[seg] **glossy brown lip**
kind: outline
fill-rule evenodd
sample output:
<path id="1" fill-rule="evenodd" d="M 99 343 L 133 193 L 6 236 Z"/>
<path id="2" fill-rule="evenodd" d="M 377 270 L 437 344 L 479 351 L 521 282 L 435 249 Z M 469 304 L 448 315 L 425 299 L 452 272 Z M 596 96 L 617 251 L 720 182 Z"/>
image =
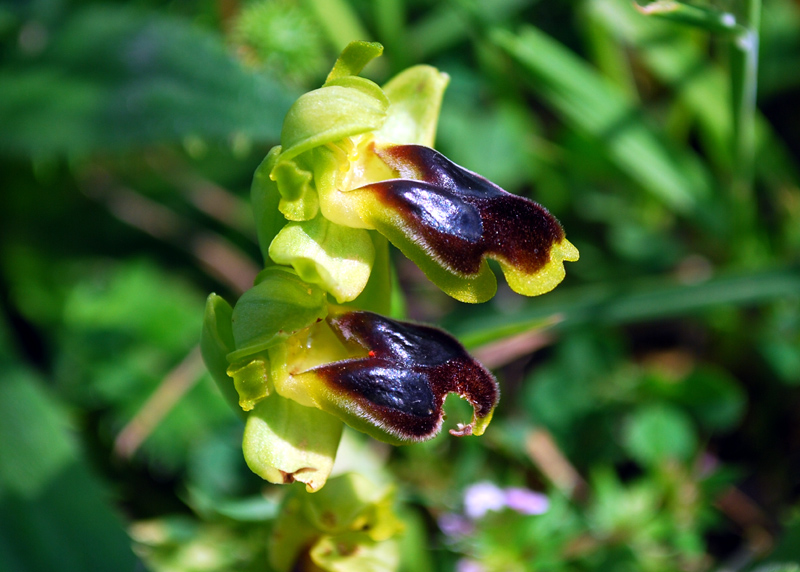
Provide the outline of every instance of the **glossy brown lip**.
<path id="1" fill-rule="evenodd" d="M 401 440 L 416 441 L 432 437 L 439 431 L 443 417 L 443 403 L 447 393 L 456 393 L 473 405 L 476 420 L 491 414 L 499 399 L 499 389 L 493 376 L 466 352 L 454 338 L 435 328 L 396 321 L 370 312 L 353 311 L 329 317 L 328 322 L 345 344 L 358 346 L 367 352 L 366 356 L 332 363 L 312 370 L 333 392 L 346 395 L 357 404 L 361 414 L 371 422 Z M 471 434 L 471 425 L 459 428 L 454 434 Z"/>
<path id="2" fill-rule="evenodd" d="M 430 252 L 450 271 L 465 276 L 478 274 L 484 256 L 502 260 L 527 274 L 534 274 L 548 263 L 552 246 L 564 239 L 564 232 L 558 221 L 542 206 L 525 198 L 509 193 L 482 177 L 457 165 L 435 150 L 420 145 L 376 146 L 375 152 L 403 177 L 368 185 L 359 189 L 372 192 L 383 205 L 399 214 L 408 228 L 403 231 Z"/>

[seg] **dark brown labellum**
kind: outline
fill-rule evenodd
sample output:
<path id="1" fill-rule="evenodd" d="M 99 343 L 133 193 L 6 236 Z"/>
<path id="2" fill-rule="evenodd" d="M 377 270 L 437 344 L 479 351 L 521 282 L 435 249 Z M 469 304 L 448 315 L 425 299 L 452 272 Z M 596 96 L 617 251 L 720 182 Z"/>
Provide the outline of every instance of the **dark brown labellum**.
<path id="1" fill-rule="evenodd" d="M 552 245 L 564 240 L 564 232 L 558 221 L 541 205 L 505 191 L 484 178 L 455 164 L 433 149 L 415 144 L 375 148 L 378 155 L 388 164 L 399 172 L 402 178 L 376 183 L 362 188 L 373 192 L 381 203 L 398 213 L 408 228 L 405 232 L 418 241 L 450 270 L 461 275 L 472 275 L 478 272 L 483 256 L 501 259 L 527 273 L 533 273 L 545 266 L 549 260 Z"/>
<path id="2" fill-rule="evenodd" d="M 334 394 L 346 394 L 350 414 L 377 427 L 400 441 L 415 441 L 427 439 L 439 432 L 443 418 L 443 402 L 448 393 L 457 393 L 474 407 L 474 423 L 490 416 L 499 398 L 499 390 L 495 379 L 482 365 L 472 358 L 454 338 L 435 328 L 392 320 L 371 312 L 353 311 L 327 317 L 328 322 L 345 344 L 358 348 L 367 355 L 315 368 L 309 372 L 318 376 Z M 461 435 L 472 434 L 473 423 L 450 432 Z"/>

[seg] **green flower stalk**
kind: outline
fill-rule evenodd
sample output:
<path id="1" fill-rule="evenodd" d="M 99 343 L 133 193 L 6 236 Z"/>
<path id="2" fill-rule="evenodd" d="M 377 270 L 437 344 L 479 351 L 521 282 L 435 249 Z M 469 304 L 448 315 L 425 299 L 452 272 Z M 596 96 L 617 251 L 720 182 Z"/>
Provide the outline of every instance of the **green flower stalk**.
<path id="1" fill-rule="evenodd" d="M 423 270 L 433 283 L 459 301 L 477 303 L 493 297 L 497 281 L 486 260 L 497 260 L 511 288 L 524 295 L 538 295 L 553 289 L 564 277 L 563 261 L 577 261 L 578 253 L 555 218 L 540 205 L 506 192 L 478 175 L 456 165 L 431 148 L 447 76 L 430 66 L 412 66 L 382 87 L 356 74 L 383 49 L 378 43 L 353 42 L 343 51 L 323 86 L 300 97 L 286 115 L 279 146 L 272 149 L 254 174 L 252 201 L 265 268 L 233 308 L 214 293 L 208 298 L 202 344 L 204 359 L 225 394 L 247 417 L 243 450 L 250 469 L 272 483 L 304 482 L 310 492 L 321 488 L 330 474 L 343 422 L 380 440 L 398 444 L 430 439 L 440 431 L 446 394 L 457 393 L 474 407 L 471 422 L 450 431 L 458 436 L 483 434 L 499 398 L 498 382 L 453 337 L 435 328 L 389 319 L 391 280 L 388 244 L 392 243 Z"/>

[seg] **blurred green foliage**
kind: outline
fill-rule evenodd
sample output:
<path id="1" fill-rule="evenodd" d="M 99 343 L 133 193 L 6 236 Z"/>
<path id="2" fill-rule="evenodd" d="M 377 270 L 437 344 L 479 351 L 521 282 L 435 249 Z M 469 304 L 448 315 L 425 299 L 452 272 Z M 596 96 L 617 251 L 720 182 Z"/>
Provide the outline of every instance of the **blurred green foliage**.
<path id="1" fill-rule="evenodd" d="M 250 283 L 260 261 L 246 199 L 253 171 L 278 136 L 285 111 L 299 92 L 319 86 L 339 50 L 353 38 L 380 41 L 387 55 L 365 71 L 380 82 L 414 62 L 433 64 L 450 75 L 436 146 L 451 159 L 549 207 L 583 255 L 557 292 L 527 301 L 502 289 L 491 303 L 473 307 L 452 301 L 433 288 L 399 256 L 395 259 L 409 317 L 443 325 L 458 335 L 498 374 L 504 397 L 485 436 L 389 449 L 348 432 L 339 454 L 341 471 L 357 470 L 378 484 L 395 482 L 402 521 L 401 570 L 438 570 L 796 570 L 800 562 L 800 254 L 800 4 L 791 0 L 716 0 L 685 2 L 685 18 L 647 16 L 626 0 L 446 0 L 219 0 L 119 3 L 82 0 L 2 0 L 0 4 L 0 569 L 6 571 L 71 570 L 268 570 L 268 544 L 286 489 L 265 484 L 247 469 L 240 454 L 241 426 L 202 367 L 196 354 L 205 292 L 214 291 L 232 301 Z M 760 11 L 761 46 L 752 142 L 733 119 L 739 78 L 726 14 L 745 27 L 753 6 Z M 473 521 L 464 515 L 464 490 L 480 480 L 546 492 L 550 508 L 542 515 L 524 515 L 506 507 Z M 742 161 L 753 163 L 752 184 Z"/>

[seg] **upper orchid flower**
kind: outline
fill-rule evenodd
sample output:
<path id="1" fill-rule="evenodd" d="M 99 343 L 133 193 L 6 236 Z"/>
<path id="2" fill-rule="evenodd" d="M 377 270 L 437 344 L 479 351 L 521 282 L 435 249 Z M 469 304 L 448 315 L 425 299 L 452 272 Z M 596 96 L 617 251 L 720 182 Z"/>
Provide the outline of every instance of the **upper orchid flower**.
<path id="1" fill-rule="evenodd" d="M 454 338 L 437 329 L 388 319 L 391 282 L 387 239 L 421 268 L 443 291 L 464 302 L 483 302 L 494 295 L 497 282 L 485 259 L 497 259 L 512 289 L 531 296 L 552 290 L 564 277 L 563 260 L 577 260 L 578 252 L 566 239 L 559 223 L 542 206 L 503 190 L 431 149 L 447 76 L 428 65 L 409 68 L 382 87 L 355 74 L 382 51 L 381 45 L 355 41 L 343 51 L 323 87 L 301 96 L 286 115 L 280 145 L 272 149 L 254 175 L 252 194 L 259 241 L 267 266 L 233 308 L 215 294 L 208 299 L 202 353 L 215 379 L 248 415 L 244 441 L 245 457 L 253 470 L 272 482 L 304 481 L 310 491 L 320 488 L 329 474 L 344 422 L 381 440 L 398 443 L 428 439 L 440 431 L 445 395 L 455 392 L 474 405 L 473 421 L 450 431 L 457 435 L 482 434 L 500 395 L 496 381 Z"/>
<path id="2" fill-rule="evenodd" d="M 272 150 L 264 165 L 265 176 L 276 185 L 280 199 L 277 206 L 287 219 L 298 222 L 287 225 L 275 219 L 274 192 L 267 184 L 253 191 L 263 246 L 269 245 L 265 257 L 277 263 L 292 265 L 304 280 L 325 286 L 340 302 L 351 301 L 364 289 L 373 257 L 372 243 L 363 229 L 377 230 L 413 261 L 445 292 L 463 302 L 484 302 L 496 292 L 496 281 L 485 259 L 496 258 L 513 290 L 525 295 L 538 295 L 553 289 L 564 277 L 563 260 L 576 261 L 579 253 L 565 237 L 559 222 L 538 204 L 506 192 L 480 176 L 462 168 L 430 148 L 433 142 L 441 99 L 449 77 L 429 66 L 417 66 L 400 73 L 382 89 L 372 82 L 354 75 L 382 50 L 377 44 L 353 43 L 343 53 L 322 88 L 303 95 L 287 113 L 280 146 Z"/>

